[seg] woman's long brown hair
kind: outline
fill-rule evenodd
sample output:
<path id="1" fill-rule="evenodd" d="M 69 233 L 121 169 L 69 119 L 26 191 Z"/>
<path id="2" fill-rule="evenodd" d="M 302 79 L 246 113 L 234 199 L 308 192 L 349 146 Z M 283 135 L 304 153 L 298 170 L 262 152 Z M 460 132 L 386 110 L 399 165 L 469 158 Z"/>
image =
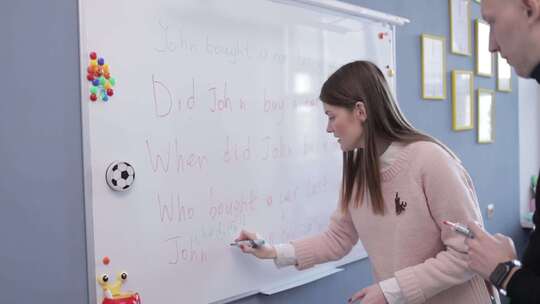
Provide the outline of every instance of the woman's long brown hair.
<path id="1" fill-rule="evenodd" d="M 385 213 L 384 203 L 381 188 L 380 168 L 378 159 L 381 151 L 377 151 L 376 140 L 395 141 L 405 143 L 410 143 L 418 141 L 429 141 L 438 144 L 457 160 L 453 152 L 436 139 L 414 128 L 403 115 L 393 98 L 384 76 L 376 65 L 368 61 L 355 61 L 342 66 L 328 78 L 322 86 L 320 98 L 324 103 L 353 110 L 357 102 L 363 102 L 365 106 L 368 117 L 364 124 L 364 131 L 365 147 L 356 149 L 352 151 L 343 152 L 343 170 L 340 207 L 343 212 L 347 212 L 350 203 L 356 208 L 361 206 L 366 189 L 369 191 L 373 212 L 380 215 Z M 355 192 L 354 200 L 351 199 Z"/>

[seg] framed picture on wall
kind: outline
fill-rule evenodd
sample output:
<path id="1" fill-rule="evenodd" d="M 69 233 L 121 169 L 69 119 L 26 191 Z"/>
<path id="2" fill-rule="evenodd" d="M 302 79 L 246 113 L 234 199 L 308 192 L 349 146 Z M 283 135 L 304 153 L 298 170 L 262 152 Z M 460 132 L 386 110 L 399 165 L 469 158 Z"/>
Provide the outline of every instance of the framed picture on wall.
<path id="1" fill-rule="evenodd" d="M 483 89 L 479 88 L 477 96 L 478 98 L 478 131 L 477 135 L 478 143 L 491 143 L 494 141 L 495 133 L 495 93 L 491 90 Z"/>
<path id="2" fill-rule="evenodd" d="M 490 28 L 489 24 L 482 20 L 476 18 L 475 23 L 476 45 L 475 49 L 476 51 L 476 74 L 480 76 L 491 77 L 493 76 L 493 54 L 489 50 L 489 36 Z"/>
<path id="3" fill-rule="evenodd" d="M 474 128 L 473 114 L 474 102 L 474 89 L 473 78 L 474 76 L 472 71 L 454 70 L 452 73 L 452 128 L 456 131 L 469 130 Z"/>
<path id="4" fill-rule="evenodd" d="M 446 99 L 446 68 L 445 41 L 445 37 L 425 34 L 421 34 L 421 39 L 422 85 L 422 98 L 426 99 L 441 100 Z"/>
<path id="5" fill-rule="evenodd" d="M 502 57 L 500 53 L 497 53 L 497 90 L 503 92 L 511 92 L 511 82 L 512 76 L 511 67 L 508 63 L 507 60 Z"/>
<path id="6" fill-rule="evenodd" d="M 469 56 L 471 55 L 471 9 L 470 0 L 449 0 L 450 23 L 451 43 L 451 52 L 455 54 Z"/>
<path id="7" fill-rule="evenodd" d="M 476 3 L 481 3 L 481 0 L 475 0 Z"/>

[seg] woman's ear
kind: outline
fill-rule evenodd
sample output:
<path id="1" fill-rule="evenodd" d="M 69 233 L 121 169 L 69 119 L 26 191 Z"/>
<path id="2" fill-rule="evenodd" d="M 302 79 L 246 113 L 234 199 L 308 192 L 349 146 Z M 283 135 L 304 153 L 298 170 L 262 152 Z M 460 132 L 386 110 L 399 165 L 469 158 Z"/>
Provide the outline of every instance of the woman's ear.
<path id="1" fill-rule="evenodd" d="M 362 123 L 366 121 L 367 119 L 367 110 L 364 102 L 358 101 L 355 104 L 354 113 L 356 118 L 358 118 Z"/>

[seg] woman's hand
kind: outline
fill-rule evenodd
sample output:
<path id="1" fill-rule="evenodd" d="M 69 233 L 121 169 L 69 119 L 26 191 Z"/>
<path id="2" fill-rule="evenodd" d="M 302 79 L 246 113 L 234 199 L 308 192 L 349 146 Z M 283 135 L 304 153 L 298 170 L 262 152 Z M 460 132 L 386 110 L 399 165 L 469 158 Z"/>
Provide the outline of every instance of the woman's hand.
<path id="1" fill-rule="evenodd" d="M 379 284 L 374 284 L 356 293 L 350 298 L 349 297 L 348 303 L 375 304 L 388 304 L 381 289 Z"/>
<path id="2" fill-rule="evenodd" d="M 265 243 L 264 245 L 257 248 L 256 249 L 248 245 L 240 244 L 239 248 L 245 253 L 251 254 L 261 259 L 274 259 L 277 255 L 274 247 L 269 244 Z M 245 240 L 249 240 L 262 239 L 258 234 L 242 230 L 239 236 L 234 240 L 235 242 Z"/>

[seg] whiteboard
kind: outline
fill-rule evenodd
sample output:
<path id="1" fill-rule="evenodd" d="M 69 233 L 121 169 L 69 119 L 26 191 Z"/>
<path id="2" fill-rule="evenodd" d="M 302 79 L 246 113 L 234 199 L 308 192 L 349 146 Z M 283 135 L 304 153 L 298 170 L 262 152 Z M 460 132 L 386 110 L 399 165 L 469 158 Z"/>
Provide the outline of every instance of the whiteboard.
<path id="1" fill-rule="evenodd" d="M 80 0 L 82 95 L 89 277 L 92 302 L 102 300 L 102 292 L 96 281 L 96 275 L 126 271 L 130 277 L 122 288 L 140 293 L 142 303 L 207 303 L 256 292 L 309 274 L 310 270 L 300 272 L 293 268 L 277 270 L 272 261 L 259 261 L 228 245 L 242 228 L 257 231 L 273 244 L 321 232 L 327 227 L 330 214 L 336 209 L 341 170 L 341 152 L 334 138 L 326 133 L 326 120 L 318 94 L 323 81 L 340 66 L 350 61 L 362 59 L 374 61 L 385 73 L 395 69 L 395 26 L 387 22 L 380 22 L 323 9 L 264 0 L 206 1 L 149 0 L 139 1 Z M 104 58 L 117 82 L 114 95 L 106 102 L 89 100 L 90 85 L 85 76 L 91 50 Z M 115 160 L 127 161 L 135 168 L 136 178 L 132 190 L 114 193 L 104 179 L 107 166 Z M 344 260 L 324 266 L 332 268 L 365 257 L 366 253 L 359 243 Z M 112 261 L 107 266 L 101 261 L 107 256 Z M 395 89 L 395 80 L 390 76 L 389 83 Z"/>

